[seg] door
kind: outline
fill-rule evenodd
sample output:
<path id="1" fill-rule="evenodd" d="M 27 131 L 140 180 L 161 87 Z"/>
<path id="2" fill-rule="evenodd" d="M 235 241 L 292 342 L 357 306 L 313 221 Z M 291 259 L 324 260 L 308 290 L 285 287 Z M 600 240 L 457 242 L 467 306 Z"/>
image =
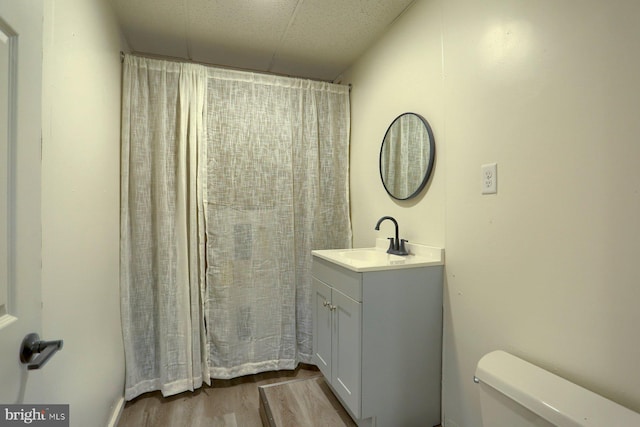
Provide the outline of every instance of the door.
<path id="1" fill-rule="evenodd" d="M 41 0 L 0 0 L 0 404 L 23 403 L 28 374 L 26 368 L 19 360 L 20 345 L 25 335 L 32 332 L 41 333 L 41 225 L 40 169 L 42 62 L 42 34 L 43 6 Z"/>
<path id="2" fill-rule="evenodd" d="M 313 347 L 314 361 L 326 378 L 331 378 L 331 317 L 331 288 L 316 278 L 313 278 Z"/>
<path id="3" fill-rule="evenodd" d="M 361 317 L 361 303 L 356 301 L 337 290 L 332 288 L 333 336 L 332 349 L 333 353 L 332 362 L 332 385 L 356 418 L 360 418 L 361 410 L 361 373 L 362 369 L 361 340 Z"/>

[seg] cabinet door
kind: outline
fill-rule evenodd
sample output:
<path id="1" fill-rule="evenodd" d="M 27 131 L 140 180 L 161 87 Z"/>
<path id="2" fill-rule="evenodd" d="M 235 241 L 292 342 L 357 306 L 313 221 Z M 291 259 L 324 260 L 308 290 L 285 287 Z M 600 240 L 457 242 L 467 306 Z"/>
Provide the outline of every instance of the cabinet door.
<path id="1" fill-rule="evenodd" d="M 361 408 L 361 304 L 333 288 L 332 290 L 332 303 L 331 310 L 333 314 L 332 371 L 331 382 L 334 388 L 356 418 L 360 418 Z"/>
<path id="2" fill-rule="evenodd" d="M 316 278 L 313 278 L 313 354 L 314 362 L 319 368 L 325 377 L 331 379 L 331 358 L 332 354 L 331 329 L 331 288 Z"/>

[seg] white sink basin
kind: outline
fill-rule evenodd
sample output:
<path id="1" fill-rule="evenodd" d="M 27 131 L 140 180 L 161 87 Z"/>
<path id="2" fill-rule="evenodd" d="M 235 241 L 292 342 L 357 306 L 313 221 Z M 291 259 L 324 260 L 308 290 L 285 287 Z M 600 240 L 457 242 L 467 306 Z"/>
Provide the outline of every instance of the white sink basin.
<path id="1" fill-rule="evenodd" d="M 382 263 L 393 262 L 404 263 L 406 257 L 389 254 L 375 248 L 363 248 L 361 249 L 354 249 L 346 250 L 337 253 L 339 256 L 356 261 L 375 263 Z"/>
<path id="2" fill-rule="evenodd" d="M 444 265 L 444 253 L 443 249 L 416 244 L 407 243 L 407 248 L 411 255 L 404 256 L 396 255 L 386 253 L 386 247 L 381 247 L 388 244 L 387 239 L 377 239 L 378 246 L 370 248 L 319 250 L 312 251 L 313 255 L 354 271 L 360 272 L 371 271 L 421 267 L 432 265 Z"/>

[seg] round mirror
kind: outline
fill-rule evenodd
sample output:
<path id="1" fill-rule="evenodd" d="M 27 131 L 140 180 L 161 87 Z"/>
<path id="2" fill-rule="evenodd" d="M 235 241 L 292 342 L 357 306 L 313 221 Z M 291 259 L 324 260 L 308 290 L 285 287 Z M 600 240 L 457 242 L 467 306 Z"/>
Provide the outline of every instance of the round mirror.
<path id="1" fill-rule="evenodd" d="M 389 195 L 398 200 L 405 200 L 417 196 L 427 183 L 432 172 L 435 154 L 435 145 L 432 131 L 426 119 L 416 113 L 404 113 L 397 117 L 391 124 L 385 134 L 381 147 L 379 164 L 381 178 L 384 186 Z"/>

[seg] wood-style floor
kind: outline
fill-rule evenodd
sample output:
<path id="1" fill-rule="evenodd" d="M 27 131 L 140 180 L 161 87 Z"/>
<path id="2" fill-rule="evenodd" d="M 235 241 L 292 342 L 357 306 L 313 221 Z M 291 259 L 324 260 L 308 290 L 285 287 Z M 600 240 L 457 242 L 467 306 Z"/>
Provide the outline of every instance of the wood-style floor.
<path id="1" fill-rule="evenodd" d="M 355 422 L 351 418 L 330 389 L 322 375 L 305 379 L 299 379 L 267 385 L 259 386 L 260 400 L 260 413 L 264 427 L 357 427 Z"/>
<path id="2" fill-rule="evenodd" d="M 319 371 L 313 366 L 302 366 L 293 371 L 282 371 L 257 374 L 229 380 L 212 380 L 212 386 L 204 386 L 194 392 L 187 392 L 165 398 L 159 392 L 147 393 L 127 403 L 119 420 L 118 427 L 262 427 L 259 411 L 259 386 L 297 379 L 309 378 L 319 375 Z"/>

